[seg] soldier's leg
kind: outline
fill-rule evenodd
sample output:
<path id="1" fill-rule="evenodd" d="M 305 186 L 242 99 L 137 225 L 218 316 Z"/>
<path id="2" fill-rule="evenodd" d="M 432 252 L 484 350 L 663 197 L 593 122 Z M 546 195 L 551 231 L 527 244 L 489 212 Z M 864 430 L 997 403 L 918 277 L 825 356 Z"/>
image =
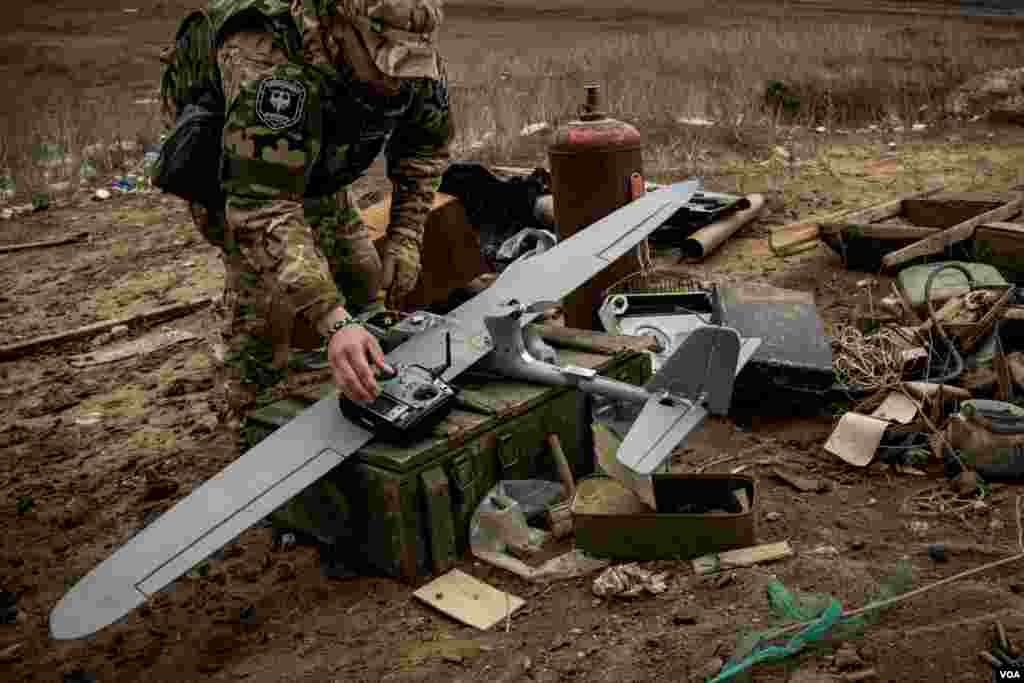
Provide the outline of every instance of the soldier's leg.
<path id="1" fill-rule="evenodd" d="M 294 313 L 283 303 L 287 298 L 279 288 L 288 286 L 287 277 L 277 278 L 273 269 L 283 256 L 276 234 L 288 232 L 286 243 L 312 257 L 317 249 L 316 241 L 302 217 L 303 206 L 288 193 L 275 194 L 261 184 L 264 178 L 254 177 L 252 193 L 266 192 L 268 199 L 228 197 L 224 258 L 237 295 L 227 303 L 232 323 L 225 340 L 228 394 L 230 398 L 230 412 L 237 420 L 239 449 L 244 452 L 257 444 L 270 433 L 246 417 L 246 413 L 277 398 L 287 391 L 287 365 L 294 327 Z M 260 81 L 292 66 L 267 34 L 246 32 L 227 37 L 217 55 L 228 103 L 230 137 L 226 129 L 225 140 L 236 146 L 235 155 L 248 151 L 256 139 L 245 131 L 255 103 L 254 89 Z M 298 530 L 325 543 L 336 543 L 348 534 L 348 509 L 337 486 L 327 476 L 300 493 L 269 517 L 276 527 Z M 303 153 L 283 150 L 279 144 L 271 156 L 283 163 L 296 163 Z M 301 257 L 289 254 L 297 268 L 303 265 Z M 232 187 L 244 185 L 246 178 L 233 178 Z M 255 172 L 267 169 L 265 165 L 254 165 Z"/>
<path id="2" fill-rule="evenodd" d="M 368 229 L 363 220 L 353 193 L 350 187 L 344 187 L 333 196 L 313 201 L 307 201 L 306 207 L 307 217 L 315 227 L 318 246 L 329 262 L 335 282 L 346 298 L 346 305 L 350 311 L 357 314 L 375 300 L 380 283 L 381 261 Z"/>

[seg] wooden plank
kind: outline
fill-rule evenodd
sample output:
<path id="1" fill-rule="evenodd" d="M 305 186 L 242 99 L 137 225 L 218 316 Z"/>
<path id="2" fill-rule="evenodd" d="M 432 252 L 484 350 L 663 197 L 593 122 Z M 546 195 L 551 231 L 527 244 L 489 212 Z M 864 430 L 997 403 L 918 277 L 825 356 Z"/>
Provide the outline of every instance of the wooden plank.
<path id="1" fill-rule="evenodd" d="M 653 351 L 656 347 L 657 341 L 653 336 L 614 335 L 597 331 L 571 328 L 547 324 L 537 325 L 532 325 L 540 334 L 543 340 L 558 347 L 605 355 L 612 355 L 625 351 Z"/>
<path id="2" fill-rule="evenodd" d="M 882 260 L 883 268 L 889 268 L 919 257 L 940 253 L 949 246 L 972 237 L 976 228 L 980 225 L 985 223 L 1007 219 L 1020 213 L 1022 204 L 1021 199 L 1016 199 L 998 208 L 965 221 L 904 248 L 885 255 Z"/>
<path id="3" fill-rule="evenodd" d="M 989 229 L 995 231 L 1004 231 L 1024 235 L 1024 224 L 1010 222 L 996 221 L 983 224 L 977 229 Z"/>
<path id="4" fill-rule="evenodd" d="M 526 603 L 523 599 L 495 588 L 457 569 L 452 570 L 425 585 L 413 593 L 415 597 L 444 613 L 463 623 L 481 630 L 487 630 L 510 617 Z"/>
<path id="5" fill-rule="evenodd" d="M 938 228 L 898 224 L 836 222 L 834 223 L 822 223 L 820 227 L 822 234 L 831 235 L 840 235 L 846 233 L 853 237 L 861 237 L 870 239 L 909 240 L 923 239 L 939 232 Z"/>
<path id="6" fill-rule="evenodd" d="M 776 542 L 778 543 L 765 544 L 698 557 L 692 561 L 694 570 L 697 575 L 705 575 L 732 569 L 751 566 L 755 564 L 777 560 L 792 556 L 794 552 L 788 541 Z"/>
<path id="7" fill-rule="evenodd" d="M 0 245 L 0 253 L 9 253 L 26 250 L 64 245 L 81 241 L 89 236 L 89 232 L 79 232 L 72 236 L 58 239 L 17 244 L 5 245 Z"/>
<path id="8" fill-rule="evenodd" d="M 1002 319 L 1007 320 L 1024 320 L 1024 306 L 1015 305 L 1013 306 L 1009 306 L 1005 308 L 1002 314 Z"/>
<path id="9" fill-rule="evenodd" d="M 7 361 L 19 358 L 46 346 L 78 340 L 107 331 L 119 325 L 128 325 L 188 315 L 210 304 L 212 300 L 209 296 L 191 301 L 165 306 L 135 315 L 88 325 L 64 332 L 35 338 L 0 347 L 0 361 Z"/>
<path id="10" fill-rule="evenodd" d="M 546 438 L 552 457 L 554 461 L 563 485 L 566 500 L 572 500 L 575 494 L 575 483 L 572 471 L 569 464 L 562 447 L 561 441 L 557 433 L 549 433 Z"/>
<path id="11" fill-rule="evenodd" d="M 772 231 L 769 240 L 769 246 L 775 255 L 791 255 L 807 249 L 807 245 L 818 238 L 820 231 L 819 225 L 824 222 L 834 222 L 841 219 L 849 222 L 868 223 L 886 219 L 901 213 L 904 201 L 926 197 L 939 193 L 944 189 L 944 184 L 923 191 L 906 195 L 872 206 L 861 209 L 848 209 L 817 218 L 808 219 L 788 224 Z"/>

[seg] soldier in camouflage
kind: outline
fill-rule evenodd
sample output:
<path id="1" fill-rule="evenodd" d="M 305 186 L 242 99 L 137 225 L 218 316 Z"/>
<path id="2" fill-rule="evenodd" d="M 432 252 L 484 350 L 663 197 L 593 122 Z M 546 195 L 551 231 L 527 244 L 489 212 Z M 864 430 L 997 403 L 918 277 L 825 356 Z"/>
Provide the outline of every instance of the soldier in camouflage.
<path id="1" fill-rule="evenodd" d="M 287 376 L 290 348 L 316 348 L 326 342 L 328 363 L 339 390 L 359 401 L 377 396 L 375 368 L 388 369 L 377 341 L 351 317 L 374 302 L 396 309 L 418 281 L 424 224 L 448 158 L 450 125 L 447 84 L 434 41 L 442 16 L 439 0 L 212 0 L 206 9 L 215 38 L 215 53 L 225 105 L 223 185 L 224 206 L 192 204 L 193 220 L 207 239 L 221 248 L 227 278 L 221 303 L 223 364 L 221 385 L 226 391 L 226 418 L 242 452 L 255 444 L 245 424 L 245 413 L 270 399 Z M 344 503 L 327 476 L 274 514 L 277 523 L 307 532 L 330 545 L 344 532 Z M 388 230 L 380 252 L 374 247 L 349 187 L 383 150 L 394 189 Z"/>

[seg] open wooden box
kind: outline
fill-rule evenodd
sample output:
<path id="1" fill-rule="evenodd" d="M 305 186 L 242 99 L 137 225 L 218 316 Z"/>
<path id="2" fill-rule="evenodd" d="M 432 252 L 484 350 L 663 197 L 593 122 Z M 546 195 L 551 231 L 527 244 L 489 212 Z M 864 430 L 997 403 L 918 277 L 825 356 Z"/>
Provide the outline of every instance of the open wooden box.
<path id="1" fill-rule="evenodd" d="M 882 269 L 911 264 L 924 257 L 973 259 L 972 239 L 980 226 L 1005 221 L 1021 213 L 1022 205 L 1020 194 L 1012 193 L 937 193 L 923 194 L 844 216 L 842 221 L 820 224 L 820 238 L 842 257 L 847 268 L 874 272 Z"/>

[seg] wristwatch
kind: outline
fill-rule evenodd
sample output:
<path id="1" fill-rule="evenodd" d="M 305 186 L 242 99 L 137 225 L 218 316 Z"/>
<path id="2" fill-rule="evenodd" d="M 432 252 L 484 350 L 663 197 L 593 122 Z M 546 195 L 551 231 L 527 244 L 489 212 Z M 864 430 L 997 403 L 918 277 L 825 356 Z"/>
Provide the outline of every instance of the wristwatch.
<path id="1" fill-rule="evenodd" d="M 351 324 L 359 324 L 359 320 L 349 315 L 344 318 L 333 323 L 328 329 L 326 337 L 328 340 L 333 337 L 335 333 Z"/>

